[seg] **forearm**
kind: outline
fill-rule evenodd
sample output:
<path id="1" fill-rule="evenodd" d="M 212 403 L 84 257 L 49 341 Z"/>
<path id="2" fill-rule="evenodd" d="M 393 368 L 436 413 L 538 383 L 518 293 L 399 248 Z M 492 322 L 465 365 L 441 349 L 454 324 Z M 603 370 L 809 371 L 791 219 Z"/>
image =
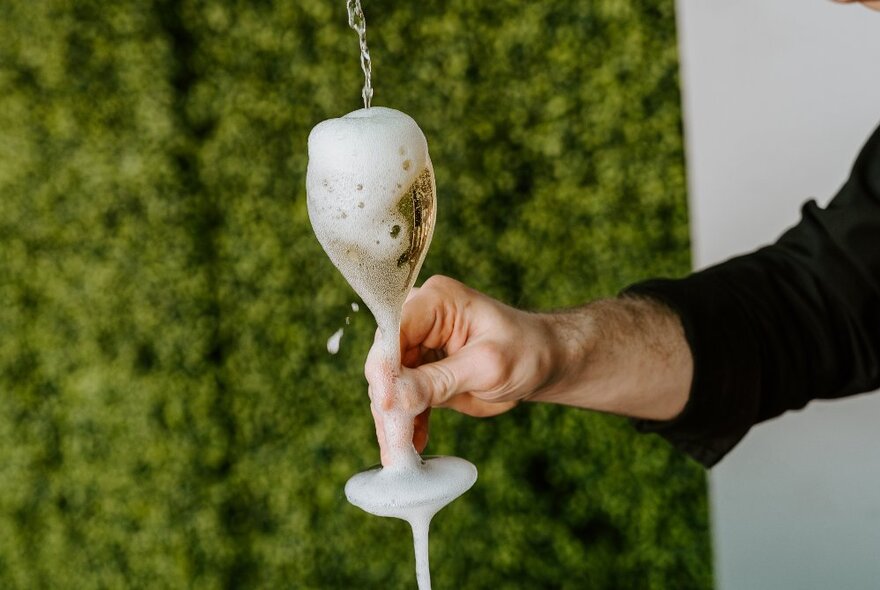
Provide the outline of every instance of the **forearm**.
<path id="1" fill-rule="evenodd" d="M 624 296 L 614 299 L 596 301 L 581 308 L 542 316 L 551 335 L 551 373 L 545 385 L 528 399 L 532 401 L 550 402 L 653 420 L 669 420 L 678 415 L 687 403 L 693 372 L 693 359 L 678 316 L 663 304 L 648 298 Z"/>

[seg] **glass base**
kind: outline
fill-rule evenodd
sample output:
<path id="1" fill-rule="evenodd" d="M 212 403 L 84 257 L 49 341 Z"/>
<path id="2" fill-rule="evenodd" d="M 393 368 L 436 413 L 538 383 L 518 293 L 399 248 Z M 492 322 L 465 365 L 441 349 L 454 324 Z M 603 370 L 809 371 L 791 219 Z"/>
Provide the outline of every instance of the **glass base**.
<path id="1" fill-rule="evenodd" d="M 422 459 L 417 467 L 400 469 L 376 467 L 355 475 L 346 482 L 345 493 L 350 503 L 374 515 L 410 520 L 415 512 L 431 516 L 472 487 L 477 478 L 477 468 L 463 458 L 430 456 Z"/>

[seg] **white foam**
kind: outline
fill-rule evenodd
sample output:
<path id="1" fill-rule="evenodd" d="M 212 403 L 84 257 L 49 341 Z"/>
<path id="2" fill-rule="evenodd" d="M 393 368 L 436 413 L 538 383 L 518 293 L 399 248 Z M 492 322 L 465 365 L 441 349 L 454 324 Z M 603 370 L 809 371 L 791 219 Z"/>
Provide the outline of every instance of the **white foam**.
<path id="1" fill-rule="evenodd" d="M 437 512 L 472 487 L 477 478 L 477 470 L 469 461 L 455 457 L 432 457 L 418 463 L 414 468 L 379 468 L 356 474 L 345 485 L 345 495 L 351 503 L 367 512 L 378 516 L 399 518 L 408 522 L 412 528 L 413 534 L 418 586 L 420 590 L 427 590 L 431 588 L 428 554 L 428 534 L 430 521 Z"/>
<path id="2" fill-rule="evenodd" d="M 374 515 L 409 520 L 413 514 L 426 514 L 430 517 L 471 487 L 477 478 L 477 470 L 469 461 L 456 457 L 433 457 L 420 460 L 416 468 L 378 468 L 360 473 L 352 477 L 345 486 L 345 493 L 351 503 Z"/>
<path id="3" fill-rule="evenodd" d="M 310 133 L 307 179 L 308 209 L 314 231 L 331 260 L 373 313 L 382 331 L 395 341 L 402 305 L 415 280 L 430 242 L 436 213 L 434 204 L 435 182 L 425 138 L 415 121 L 403 113 L 382 106 L 352 112 L 341 118 L 320 122 Z M 418 216 L 413 215 L 413 207 L 419 208 Z"/>

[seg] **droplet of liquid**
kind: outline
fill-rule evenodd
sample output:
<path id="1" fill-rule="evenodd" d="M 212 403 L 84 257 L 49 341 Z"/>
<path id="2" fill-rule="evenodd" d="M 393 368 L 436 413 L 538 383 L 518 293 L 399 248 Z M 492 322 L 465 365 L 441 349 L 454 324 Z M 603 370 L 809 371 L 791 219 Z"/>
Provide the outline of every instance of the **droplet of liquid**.
<path id="1" fill-rule="evenodd" d="M 344 332 L 344 328 L 340 328 L 335 332 L 330 337 L 327 342 L 327 349 L 329 353 L 334 355 L 338 353 L 340 346 L 340 342 Z"/>
<path id="2" fill-rule="evenodd" d="M 359 311 L 359 307 L 358 303 L 354 302 L 351 303 L 351 308 L 353 312 L 357 312 Z"/>

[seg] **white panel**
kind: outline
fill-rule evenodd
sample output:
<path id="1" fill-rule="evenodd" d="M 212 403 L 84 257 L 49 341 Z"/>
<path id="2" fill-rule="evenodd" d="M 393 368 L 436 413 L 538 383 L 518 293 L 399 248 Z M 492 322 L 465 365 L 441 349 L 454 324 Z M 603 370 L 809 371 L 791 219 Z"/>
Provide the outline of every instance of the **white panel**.
<path id="1" fill-rule="evenodd" d="M 880 121 L 880 14 L 860 6 L 840 5 L 823 0 L 678 0 L 691 222 L 695 265 L 700 268 L 775 240 L 784 229 L 797 221 L 801 204 L 810 197 L 826 203 L 845 180 L 860 146 Z M 711 474 L 710 485 L 717 582 L 721 590 L 777 590 L 880 589 L 880 395 L 872 394 L 835 402 L 814 403 L 804 410 L 757 427 Z"/>

